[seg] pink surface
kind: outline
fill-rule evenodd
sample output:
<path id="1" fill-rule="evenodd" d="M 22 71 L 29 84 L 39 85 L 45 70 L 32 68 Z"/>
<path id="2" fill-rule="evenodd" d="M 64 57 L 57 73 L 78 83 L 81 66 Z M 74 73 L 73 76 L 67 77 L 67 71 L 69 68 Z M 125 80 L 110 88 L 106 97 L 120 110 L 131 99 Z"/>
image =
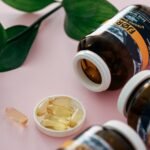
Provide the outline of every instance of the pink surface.
<path id="1" fill-rule="evenodd" d="M 1 135 L 0 140 L 0 149 L 3 150 L 42 150 L 40 149 L 49 150 L 54 150 L 67 139 L 71 137 L 63 138 L 55 138 L 49 137 L 39 132 L 35 126 L 33 119 L 33 109 L 36 103 L 38 103 L 42 98 L 50 95 L 54 95 L 61 94 L 70 95 L 75 97 L 82 101 L 87 111 L 87 117 L 86 122 L 83 129 L 93 124 L 102 124 L 107 121 L 112 119 L 123 120 L 125 121 L 124 117 L 121 116 L 117 110 L 116 104 L 118 95 L 120 91 L 107 92 L 99 93 L 94 93 L 88 90 L 81 85 L 75 75 L 73 69 L 72 64 L 72 60 L 76 52 L 78 42 L 71 39 L 65 34 L 63 27 L 63 22 L 65 14 L 63 8 L 53 15 L 46 20 L 42 25 L 40 29 L 39 33 L 25 62 L 20 68 L 15 70 L 3 73 L 0 73 L 0 131 Z M 4 3 L 0 2 L 0 22 L 6 27 L 8 27 L 17 24 L 22 24 L 29 25 L 41 15 L 45 12 L 51 8 L 49 6 L 45 11 L 41 11 L 35 14 L 26 14 L 15 10 L 5 5 Z M 14 107 L 25 113 L 29 118 L 29 123 L 26 128 L 20 127 L 15 125 L 6 118 L 4 111 L 5 108 L 10 106 Z M 130 4 L 136 3 L 140 3 L 150 5 L 148 0 L 128 0 L 124 1 L 116 0 L 112 0 L 110 1 L 120 9 Z"/>

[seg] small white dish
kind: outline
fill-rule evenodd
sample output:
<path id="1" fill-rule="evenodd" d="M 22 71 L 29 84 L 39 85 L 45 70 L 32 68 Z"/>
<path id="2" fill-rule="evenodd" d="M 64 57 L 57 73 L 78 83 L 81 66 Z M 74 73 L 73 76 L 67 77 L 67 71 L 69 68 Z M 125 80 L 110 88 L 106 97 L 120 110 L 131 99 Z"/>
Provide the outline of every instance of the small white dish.
<path id="1" fill-rule="evenodd" d="M 39 130 L 45 134 L 53 137 L 64 137 L 69 136 L 77 132 L 81 129 L 82 126 L 85 121 L 86 115 L 86 111 L 83 105 L 80 101 L 73 97 L 64 95 L 57 95 L 53 96 L 49 96 L 43 99 L 35 106 L 33 114 L 34 118 L 34 120 Z M 62 131 L 51 129 L 43 126 L 40 122 L 38 118 L 37 112 L 37 108 L 40 107 L 38 106 L 44 102 L 49 101 L 53 100 L 52 101 L 56 98 L 66 97 L 70 99 L 72 103 L 75 107 L 80 109 L 83 113 L 83 115 L 81 119 L 76 126 Z"/>

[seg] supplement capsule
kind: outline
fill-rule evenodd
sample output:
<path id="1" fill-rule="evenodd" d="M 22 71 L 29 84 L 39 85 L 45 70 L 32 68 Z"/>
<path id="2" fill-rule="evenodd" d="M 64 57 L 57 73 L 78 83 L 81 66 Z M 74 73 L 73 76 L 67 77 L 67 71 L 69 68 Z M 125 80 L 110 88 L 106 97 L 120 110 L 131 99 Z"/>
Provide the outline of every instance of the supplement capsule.
<path id="1" fill-rule="evenodd" d="M 74 112 L 71 118 L 71 121 L 78 122 L 80 119 L 81 121 L 82 115 L 83 117 L 83 112 L 79 109 L 77 108 Z"/>
<path id="2" fill-rule="evenodd" d="M 62 117 L 71 117 L 73 113 L 73 112 L 68 109 L 65 107 L 57 105 L 48 105 L 47 107 L 47 111 L 54 114 L 54 115 Z"/>
<path id="3" fill-rule="evenodd" d="M 149 63 L 150 39 L 150 8 L 142 5 L 132 5 L 124 9 L 111 19 L 106 22 L 101 26 L 94 32 L 84 38 L 79 42 L 78 51 L 74 58 L 74 69 L 76 73 L 82 84 L 90 90 L 97 92 L 108 90 L 114 90 L 119 88 L 123 86 L 133 75 L 142 70 L 146 69 Z"/>
<path id="4" fill-rule="evenodd" d="M 42 103 L 38 106 L 38 107 L 36 111 L 37 116 L 41 116 L 45 114 L 47 111 L 47 106 L 49 103 L 49 101 L 47 101 Z"/>
<path id="5" fill-rule="evenodd" d="M 144 143 L 142 141 L 136 132 L 131 128 L 125 124 L 121 122 L 117 121 L 110 121 L 106 123 L 103 126 L 95 125 L 87 129 L 82 133 L 73 139 L 64 143 L 62 147 L 56 150 L 146 150 Z"/>
<path id="6" fill-rule="evenodd" d="M 83 115 L 83 111 L 81 111 L 81 110 L 77 108 L 72 115 L 71 119 L 70 120 L 70 124 L 69 122 L 70 127 L 75 127 L 80 120 L 81 120 Z"/>
<path id="7" fill-rule="evenodd" d="M 128 124 L 138 133 L 145 143 L 148 149 L 150 149 L 150 71 L 142 71 L 130 79 L 122 90 L 119 97 L 118 104 L 118 108 L 119 110 L 127 119 Z"/>
<path id="8" fill-rule="evenodd" d="M 26 125 L 28 121 L 28 119 L 26 115 L 16 109 L 12 107 L 8 107 L 10 108 L 6 108 L 5 110 L 7 117 L 8 117 L 18 123 L 23 124 L 21 125 Z"/>
<path id="9" fill-rule="evenodd" d="M 65 124 L 58 121 L 59 120 L 54 120 L 50 119 L 52 120 L 48 119 L 44 119 L 44 121 L 43 119 L 41 123 L 44 127 L 56 130 L 60 131 L 58 130 L 62 131 L 67 129 L 67 125 L 65 125 Z"/>
<path id="10" fill-rule="evenodd" d="M 65 96 L 61 97 L 56 97 L 51 101 L 50 99 L 49 104 L 53 104 L 66 107 L 71 108 L 72 106 L 71 101 L 70 103 L 70 98 Z"/>

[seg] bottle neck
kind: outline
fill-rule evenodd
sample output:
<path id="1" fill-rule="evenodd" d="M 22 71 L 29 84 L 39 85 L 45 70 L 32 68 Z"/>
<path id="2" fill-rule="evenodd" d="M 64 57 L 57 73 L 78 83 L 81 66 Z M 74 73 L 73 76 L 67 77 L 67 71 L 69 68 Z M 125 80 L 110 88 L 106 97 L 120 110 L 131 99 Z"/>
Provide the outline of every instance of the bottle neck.
<path id="1" fill-rule="evenodd" d="M 105 128 L 104 132 L 106 133 L 99 133 L 101 136 L 102 137 L 110 144 L 112 148 L 116 150 L 121 150 L 119 149 L 124 150 L 135 150 L 135 149 L 132 144 L 131 141 L 124 136 L 119 132 L 109 127 L 105 127 L 104 130 Z"/>
<path id="2" fill-rule="evenodd" d="M 79 51 L 74 58 L 74 68 L 75 72 L 77 75 L 79 79 L 84 86 L 90 90 L 95 92 L 99 92 L 107 90 L 109 88 L 111 81 L 111 76 L 110 71 L 107 65 L 102 58 L 95 53 L 91 51 L 87 50 L 82 50 L 84 51 Z"/>
<path id="3" fill-rule="evenodd" d="M 150 98 L 149 100 L 150 93 L 149 95 L 150 91 L 149 93 L 150 87 L 150 79 L 147 79 L 145 80 L 138 85 L 133 91 L 129 98 L 128 97 L 128 102 L 127 102 L 125 110 L 126 112 L 126 116 L 131 112 L 135 113 L 136 115 L 140 115 L 142 111 L 146 105 L 150 105 Z"/>
<path id="4" fill-rule="evenodd" d="M 127 143 L 131 146 L 131 149 L 136 150 L 146 150 L 146 148 L 143 142 L 136 132 L 130 127 L 124 123 L 119 121 L 113 120 L 112 121 L 106 122 L 104 125 L 105 127 L 114 131 L 123 137 Z"/>

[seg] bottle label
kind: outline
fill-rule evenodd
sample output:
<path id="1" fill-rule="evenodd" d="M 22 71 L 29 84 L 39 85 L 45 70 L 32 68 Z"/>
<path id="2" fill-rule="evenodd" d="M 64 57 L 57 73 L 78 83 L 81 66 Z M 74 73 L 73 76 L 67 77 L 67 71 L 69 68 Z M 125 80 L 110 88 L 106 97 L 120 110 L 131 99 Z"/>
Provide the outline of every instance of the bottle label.
<path id="1" fill-rule="evenodd" d="M 137 127 L 137 131 L 140 136 L 147 146 L 148 149 L 150 149 L 150 106 L 146 106 L 143 111 L 140 117 L 139 118 Z"/>
<path id="2" fill-rule="evenodd" d="M 125 9 L 116 15 L 116 16 L 109 20 L 102 26 L 90 35 L 96 35 L 100 34 L 104 32 L 108 32 L 116 37 L 122 43 L 123 43 L 128 50 L 132 59 L 133 59 L 134 68 L 134 73 L 136 73 L 142 70 L 146 69 L 149 63 L 150 42 L 150 15 L 146 14 L 146 13 L 139 9 L 134 6 L 129 6 L 129 7 Z"/>
<path id="3" fill-rule="evenodd" d="M 150 16 L 140 10 L 136 9 L 133 9 L 133 10 L 129 12 L 116 22 L 115 25 L 108 29 L 108 32 L 110 32 L 114 35 L 126 46 L 129 51 L 130 54 L 133 59 L 133 61 L 135 68 L 135 73 L 139 72 L 141 70 L 146 69 L 147 65 L 148 67 L 149 60 L 150 42 Z"/>
<path id="4" fill-rule="evenodd" d="M 84 133 L 76 139 L 74 141 L 70 141 L 66 142 L 63 146 L 63 149 L 68 150 L 113 150 L 109 144 L 99 136 L 95 134 L 96 132 L 102 130 L 102 128 L 99 130 L 99 128 L 95 127 L 94 127 L 90 129 Z"/>

